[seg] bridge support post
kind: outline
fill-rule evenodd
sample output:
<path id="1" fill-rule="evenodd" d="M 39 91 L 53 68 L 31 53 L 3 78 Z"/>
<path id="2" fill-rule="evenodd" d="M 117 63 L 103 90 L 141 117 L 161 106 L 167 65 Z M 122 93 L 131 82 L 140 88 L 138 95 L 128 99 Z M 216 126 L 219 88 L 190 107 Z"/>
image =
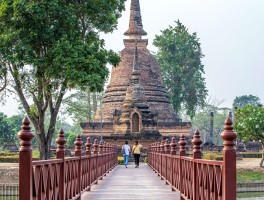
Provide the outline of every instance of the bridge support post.
<path id="1" fill-rule="evenodd" d="M 165 166 L 164 175 L 166 182 L 167 186 L 168 184 L 169 178 L 168 173 L 169 175 L 171 171 L 172 170 L 169 171 L 167 170 L 169 165 L 171 170 L 171 168 L 171 159 L 169 153 L 170 155 L 170 147 L 168 139 L 166 139 L 165 142 L 164 147 L 166 156 L 165 154 Z"/>
<path id="2" fill-rule="evenodd" d="M 236 132 L 233 131 L 232 120 L 228 117 L 225 122 L 225 125 L 224 130 L 221 134 L 221 138 L 224 140 L 223 159 L 224 164 L 223 165 L 223 200 L 235 200 L 236 198 L 236 155 L 235 144 L 235 140 L 237 136 Z"/>
<path id="3" fill-rule="evenodd" d="M 82 167 L 81 150 L 82 145 L 81 136 L 78 134 L 76 138 L 76 141 L 74 142 L 75 148 L 75 157 L 78 157 L 79 158 L 78 165 L 78 173 L 77 184 L 78 192 L 80 195 L 80 196 L 75 199 L 77 200 L 81 200 L 81 176 Z"/>
<path id="4" fill-rule="evenodd" d="M 93 166 L 98 166 L 98 157 L 99 159 L 98 154 L 98 145 L 99 147 L 98 142 L 96 138 L 94 141 L 93 148 L 94 146 L 94 152 L 93 153 L 95 156 L 94 160 L 95 158 L 95 165 Z M 95 167 L 95 171 L 94 174 L 95 172 L 95 177 L 98 177 L 98 167 Z M 98 184 L 98 178 L 96 178 L 95 183 L 96 184 Z"/>
<path id="5" fill-rule="evenodd" d="M 186 156 L 186 146 L 187 142 L 185 140 L 185 136 L 182 134 L 181 133 L 180 140 L 178 143 L 180 147 L 180 157 L 182 156 Z M 183 166 L 184 168 L 183 163 L 183 159 L 180 159 L 180 171 L 179 169 L 180 173 L 179 171 L 180 177 L 180 187 L 179 191 L 180 191 L 183 191 L 183 185 L 182 181 L 184 177 L 183 176 Z M 180 200 L 184 200 L 185 199 L 181 196 L 180 197 Z M 181 192 L 180 192 L 180 196 L 181 195 Z"/>
<path id="6" fill-rule="evenodd" d="M 194 134 L 193 141 L 192 139 L 193 149 L 193 187 L 192 185 L 193 193 L 193 198 L 194 200 L 199 199 L 198 187 L 197 174 L 197 162 L 196 164 L 195 159 L 201 159 L 201 149 L 200 145 L 201 145 L 203 141 L 200 138 L 200 134 L 198 130 L 196 130 Z"/>
<path id="7" fill-rule="evenodd" d="M 64 132 L 61 128 L 58 134 L 58 138 L 56 140 L 57 145 L 56 156 L 57 159 L 63 159 L 63 161 L 60 167 L 60 177 L 59 182 L 60 186 L 59 191 L 59 198 L 60 200 L 64 200 L 65 198 L 65 186 L 64 182 L 65 174 L 65 148 L 66 140 L 64 134 Z"/>
<path id="8" fill-rule="evenodd" d="M 90 191 L 91 187 L 90 189 L 91 181 L 91 146 L 92 146 L 90 137 L 88 137 L 85 145 L 86 147 L 86 155 L 89 156 L 88 167 L 89 172 L 88 176 L 88 180 L 89 188 L 88 187 L 87 191 Z"/>
<path id="9" fill-rule="evenodd" d="M 170 148 L 171 162 L 171 170 L 170 177 L 170 181 L 172 185 L 172 191 L 175 191 L 174 187 L 173 189 L 174 179 L 175 179 L 174 176 L 173 169 L 174 171 L 175 160 L 174 156 L 176 155 L 176 149 L 177 143 L 176 145 L 175 139 L 173 136 L 170 144 Z"/>
<path id="10" fill-rule="evenodd" d="M 32 154 L 31 141 L 34 137 L 34 134 L 29 130 L 31 130 L 29 118 L 25 117 L 22 123 L 22 129 L 18 134 L 18 136 L 20 140 L 19 159 L 19 200 L 32 200 Z"/>

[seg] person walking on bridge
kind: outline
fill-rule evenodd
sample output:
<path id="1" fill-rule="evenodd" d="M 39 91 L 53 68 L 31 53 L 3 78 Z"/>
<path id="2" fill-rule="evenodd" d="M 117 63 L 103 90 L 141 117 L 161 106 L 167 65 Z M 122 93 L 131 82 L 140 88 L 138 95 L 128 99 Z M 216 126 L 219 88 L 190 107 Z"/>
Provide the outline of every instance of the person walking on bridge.
<path id="1" fill-rule="evenodd" d="M 130 150 L 130 146 L 128 145 L 128 141 L 125 141 L 125 143 L 122 147 L 122 153 L 124 157 L 124 162 L 126 169 L 127 167 L 129 158 Z"/>
<path id="2" fill-rule="evenodd" d="M 137 142 L 139 141 L 135 141 L 135 143 L 133 147 L 132 148 L 132 153 L 134 154 L 135 164 L 136 165 L 135 168 L 138 168 L 139 166 L 140 153 L 142 153 L 140 151 L 142 147 L 142 145 Z"/>

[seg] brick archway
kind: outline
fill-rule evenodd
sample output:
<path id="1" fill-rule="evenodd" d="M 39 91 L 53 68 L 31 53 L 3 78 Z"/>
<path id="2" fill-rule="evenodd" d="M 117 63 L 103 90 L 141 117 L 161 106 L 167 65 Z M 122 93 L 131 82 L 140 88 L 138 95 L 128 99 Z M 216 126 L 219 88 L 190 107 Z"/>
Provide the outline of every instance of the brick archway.
<path id="1" fill-rule="evenodd" d="M 135 112 L 132 116 L 132 132 L 140 132 L 139 129 L 140 129 L 139 126 L 140 126 L 139 117 L 138 113 Z"/>

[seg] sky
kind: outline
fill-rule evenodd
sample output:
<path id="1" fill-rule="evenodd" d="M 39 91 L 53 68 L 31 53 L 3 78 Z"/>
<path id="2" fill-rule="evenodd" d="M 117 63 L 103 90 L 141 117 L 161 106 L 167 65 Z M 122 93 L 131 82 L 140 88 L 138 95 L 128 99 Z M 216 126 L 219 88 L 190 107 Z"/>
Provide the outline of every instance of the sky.
<path id="1" fill-rule="evenodd" d="M 144 30 L 149 34 L 144 38 L 149 40 L 148 50 L 155 52 L 157 50 L 152 44 L 155 35 L 160 34 L 160 30 L 164 30 L 170 25 L 175 26 L 174 21 L 179 20 L 188 28 L 190 33 L 196 32 L 201 44 L 202 50 L 204 55 L 203 62 L 205 69 L 206 86 L 209 91 L 209 95 L 219 100 L 224 100 L 221 106 L 231 107 L 233 101 L 236 96 L 253 94 L 261 98 L 262 103 L 264 103 L 264 11 L 263 13 L 264 4 L 264 0 L 141 0 L 140 3 Z M 106 49 L 112 49 L 117 52 L 124 48 L 123 41 L 126 37 L 122 34 L 128 29 L 130 0 L 126 1 L 126 11 L 123 12 L 118 24 L 117 30 L 110 34 L 101 36 L 105 39 Z M 5 106 L 0 108 L 0 110 L 9 116 L 13 115 L 17 113 L 17 103 L 13 98 L 9 98 Z"/>

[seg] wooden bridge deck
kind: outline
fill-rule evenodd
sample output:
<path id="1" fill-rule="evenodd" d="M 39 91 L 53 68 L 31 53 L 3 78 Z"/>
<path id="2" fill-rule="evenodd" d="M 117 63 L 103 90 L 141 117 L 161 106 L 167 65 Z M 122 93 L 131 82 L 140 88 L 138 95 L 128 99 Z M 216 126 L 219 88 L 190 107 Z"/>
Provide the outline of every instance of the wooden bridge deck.
<path id="1" fill-rule="evenodd" d="M 171 187 L 165 184 L 165 181 L 162 181 L 153 171 L 149 166 L 145 164 L 141 164 L 139 168 L 134 168 L 134 165 L 129 165 L 127 169 L 123 166 L 118 166 L 111 172 L 97 185 L 92 186 L 91 191 L 85 192 L 82 196 L 82 200 L 144 200 L 172 200 L 176 200 L 181 198 L 178 192 L 172 192 Z"/>

